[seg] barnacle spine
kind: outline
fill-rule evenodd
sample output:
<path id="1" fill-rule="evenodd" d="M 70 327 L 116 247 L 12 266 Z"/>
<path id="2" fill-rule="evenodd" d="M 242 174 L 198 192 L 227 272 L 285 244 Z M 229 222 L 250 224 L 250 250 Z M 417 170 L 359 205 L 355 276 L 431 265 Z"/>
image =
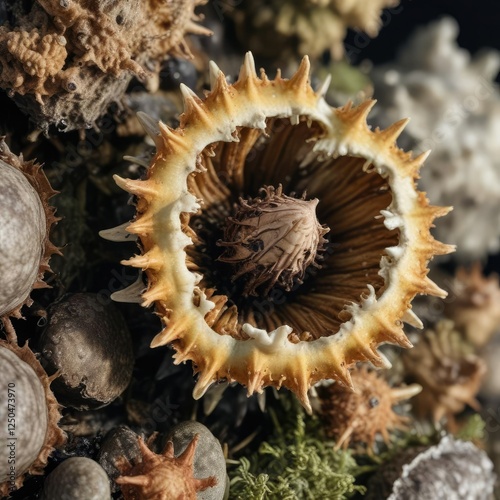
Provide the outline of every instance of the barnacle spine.
<path id="1" fill-rule="evenodd" d="M 305 57 L 296 73 L 288 81 L 279 74 L 271 81 L 263 71 L 257 76 L 252 55 L 248 52 L 236 83 L 229 85 L 224 75 L 212 61 L 211 66 L 211 91 L 203 101 L 186 87 L 181 85 L 185 110 L 178 129 L 174 130 L 161 123 L 157 124 L 143 116 L 142 121 L 157 145 L 158 150 L 144 181 L 127 180 L 114 176 L 118 186 L 137 196 L 137 217 L 126 229 L 140 238 L 143 253 L 122 263 L 145 270 L 149 286 L 141 297 L 145 307 L 154 304 L 166 327 L 153 340 L 152 347 L 173 343 L 176 363 L 191 359 L 200 375 L 192 395 L 199 399 L 211 384 L 221 378 L 247 385 L 249 395 L 267 386 L 286 387 L 294 391 L 304 406 L 310 411 L 307 390 L 318 380 L 333 378 L 352 388 L 348 367 L 357 361 L 367 360 L 376 366 L 388 366 L 388 361 L 376 350 L 379 344 L 388 342 L 407 347 L 412 346 L 402 330 L 402 320 L 420 327 L 420 320 L 412 313 L 410 303 L 416 294 L 425 293 L 445 297 L 446 293 L 426 277 L 428 260 L 435 255 L 449 253 L 453 247 L 435 241 L 429 232 L 433 219 L 447 213 L 449 208 L 430 206 L 424 194 L 416 191 L 415 184 L 419 169 L 428 154 L 415 157 L 399 149 L 395 143 L 407 120 L 402 120 L 384 130 L 370 130 L 365 120 L 375 101 L 369 100 L 354 108 L 351 103 L 337 109 L 330 107 L 322 97 L 325 89 L 314 92 L 309 83 L 309 59 Z M 370 283 L 358 304 L 353 303 L 345 308 L 351 316 L 334 335 L 296 344 L 288 338 L 293 329 L 285 323 L 269 333 L 246 322 L 241 329 L 250 338 L 243 340 L 217 333 L 205 322 L 205 315 L 215 306 L 197 286 L 201 278 L 186 267 L 186 247 L 193 242 L 185 231 L 184 220 L 199 209 L 199 202 L 188 188 L 188 174 L 202 171 L 200 155 L 208 146 L 221 141 L 238 141 L 237 127 L 266 130 L 266 119 L 271 117 L 288 118 L 293 125 L 303 116 L 309 123 L 316 122 L 324 129 L 304 164 L 318 157 L 356 156 L 366 159 L 366 169 L 371 165 L 388 183 L 392 191 L 392 202 L 382 213 L 387 230 L 399 229 L 399 245 L 388 248 L 380 263 L 380 274 L 385 280 L 384 289 L 378 298 Z M 127 298 L 127 292 L 122 292 L 120 298 Z"/>

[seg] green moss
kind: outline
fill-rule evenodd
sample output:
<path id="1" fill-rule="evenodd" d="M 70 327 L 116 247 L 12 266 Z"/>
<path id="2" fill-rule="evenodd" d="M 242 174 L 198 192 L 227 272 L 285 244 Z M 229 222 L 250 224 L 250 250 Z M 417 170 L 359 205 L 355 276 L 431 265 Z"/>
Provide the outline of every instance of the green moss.
<path id="1" fill-rule="evenodd" d="M 286 413 L 288 419 L 284 423 L 278 419 L 274 412 L 270 410 L 274 425 L 274 434 L 268 441 L 261 444 L 257 452 L 246 458 L 241 458 L 236 469 L 229 472 L 231 480 L 230 499 L 237 500 L 278 500 L 311 499 L 327 498 L 332 500 L 348 498 L 355 492 L 364 493 L 364 487 L 355 484 L 355 475 L 362 472 L 349 452 L 333 450 L 333 444 L 322 439 L 315 421 L 305 416 L 303 411 L 292 403 L 290 408 Z"/>
<path id="2" fill-rule="evenodd" d="M 458 440 L 459 439 L 466 441 L 481 442 L 484 438 L 484 434 L 486 423 L 479 414 L 472 414 L 462 426 L 455 436 Z"/>

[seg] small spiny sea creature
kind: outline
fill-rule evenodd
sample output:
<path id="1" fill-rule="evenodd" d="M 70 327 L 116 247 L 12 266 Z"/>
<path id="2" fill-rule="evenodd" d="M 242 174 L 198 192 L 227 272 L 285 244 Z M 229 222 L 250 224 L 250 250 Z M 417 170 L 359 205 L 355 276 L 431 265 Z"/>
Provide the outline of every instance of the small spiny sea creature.
<path id="1" fill-rule="evenodd" d="M 326 435 L 336 440 L 336 448 L 347 448 L 350 443 L 360 443 L 368 447 L 373 447 L 376 436 L 379 432 L 387 443 L 390 439 L 390 431 L 394 429 L 405 429 L 409 418 L 397 414 L 393 409 L 393 406 L 418 394 L 422 388 L 416 384 L 396 388 L 392 388 L 378 373 L 370 369 L 366 365 L 362 366 L 353 370 L 352 375 L 355 392 L 351 391 L 336 383 L 326 386 L 321 386 L 317 388 L 321 406 L 320 412 Z"/>
<path id="2" fill-rule="evenodd" d="M 464 334 L 468 342 L 477 347 L 482 347 L 490 340 L 492 336 L 500 327 L 500 291 L 499 278 L 497 274 L 493 274 L 487 277 L 483 275 L 480 264 L 477 264 L 470 269 L 458 268 L 451 289 L 452 295 L 445 305 L 445 315 L 454 322 L 456 328 Z"/>
<path id="3" fill-rule="evenodd" d="M 169 440 L 162 454 L 156 454 L 150 450 L 144 441 L 140 437 L 139 444 L 142 455 L 142 462 L 125 471 L 123 475 L 116 479 L 116 483 L 122 485 L 122 490 L 125 500 L 196 500 L 196 491 L 201 491 L 217 483 L 214 476 L 202 479 L 194 479 L 193 474 L 193 462 L 195 450 L 199 436 L 196 435 L 183 453 L 175 458 L 173 443 Z"/>

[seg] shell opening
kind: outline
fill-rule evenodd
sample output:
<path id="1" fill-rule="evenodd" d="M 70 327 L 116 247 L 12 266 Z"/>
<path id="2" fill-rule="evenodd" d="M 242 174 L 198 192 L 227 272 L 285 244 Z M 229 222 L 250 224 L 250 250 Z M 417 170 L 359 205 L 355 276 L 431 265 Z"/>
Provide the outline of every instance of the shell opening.
<path id="1" fill-rule="evenodd" d="M 215 306 L 205 314 L 205 321 L 217 333 L 243 339 L 249 338 L 241 326 L 247 323 L 257 328 L 271 331 L 288 324 L 293 330 L 288 337 L 292 342 L 336 335 L 342 323 L 350 319 L 349 305 L 361 303 L 373 288 L 377 298 L 384 290 L 384 279 L 380 274 L 382 258 L 388 259 L 385 249 L 399 245 L 399 228 L 388 228 L 380 213 L 392 204 L 392 196 L 388 183 L 365 157 L 348 155 L 326 156 L 313 151 L 316 141 L 325 135 L 321 123 L 302 117 L 294 120 L 276 117 L 267 119 L 265 130 L 240 126 L 233 135 L 234 142 L 220 142 L 207 146 L 197 160 L 201 168 L 188 177 L 188 189 L 203 203 L 197 214 L 183 214 L 183 229 L 193 242 L 186 250 L 188 269 L 201 275 L 195 299 L 196 306 L 202 292 Z M 306 200 L 319 200 L 315 206 L 318 226 L 321 230 L 320 259 L 309 263 L 304 272 L 286 286 L 273 286 L 271 271 L 268 280 L 258 289 L 252 281 L 256 274 L 236 277 L 240 271 L 227 262 L 233 254 L 227 252 L 228 220 L 234 219 L 241 207 L 241 199 L 262 199 L 261 189 L 269 186 L 282 186 L 283 193 L 298 197 L 306 193 Z"/>

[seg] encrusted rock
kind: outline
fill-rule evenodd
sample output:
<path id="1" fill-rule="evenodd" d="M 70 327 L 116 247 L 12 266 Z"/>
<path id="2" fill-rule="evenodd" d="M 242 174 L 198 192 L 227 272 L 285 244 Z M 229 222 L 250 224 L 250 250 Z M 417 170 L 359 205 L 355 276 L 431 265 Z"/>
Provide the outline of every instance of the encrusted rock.
<path id="1" fill-rule="evenodd" d="M 366 500 L 378 500 L 384 498 L 391 500 L 492 500 L 495 481 L 492 463 L 484 451 L 479 449 L 471 443 L 456 440 L 449 436 L 445 436 L 437 445 L 431 447 L 411 449 L 406 450 L 389 462 L 382 466 L 368 483 Z"/>
<path id="2" fill-rule="evenodd" d="M 39 0 L 28 5 L 17 0 L 9 9 L 9 22 L 0 27 L 0 88 L 7 90 L 21 109 L 44 131 L 51 125 L 57 125 L 60 130 L 66 131 L 93 127 L 98 118 L 105 113 L 111 103 L 119 101 L 134 76 L 144 80 L 149 78 L 153 87 L 162 61 L 172 55 L 190 57 L 190 52 L 184 37 L 188 33 L 208 35 L 209 31 L 194 22 L 194 8 L 204 0 L 177 0 L 172 2 L 131 0 L 114 2 L 107 0 Z"/>

